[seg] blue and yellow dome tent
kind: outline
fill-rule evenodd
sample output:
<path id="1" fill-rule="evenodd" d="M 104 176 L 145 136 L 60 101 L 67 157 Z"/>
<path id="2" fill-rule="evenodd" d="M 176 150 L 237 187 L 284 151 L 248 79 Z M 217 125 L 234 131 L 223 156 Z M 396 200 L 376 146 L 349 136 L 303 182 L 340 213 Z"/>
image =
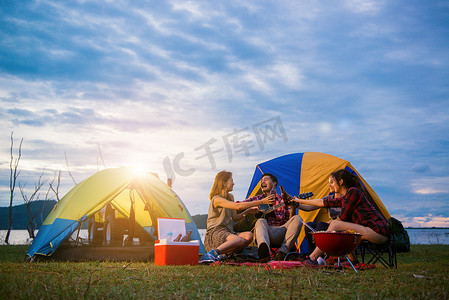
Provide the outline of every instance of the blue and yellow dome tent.
<path id="1" fill-rule="evenodd" d="M 389 213 L 379 197 L 352 165 L 347 161 L 328 154 L 316 152 L 307 152 L 303 153 L 296 153 L 278 157 L 257 165 L 247 194 L 247 198 L 254 196 L 261 193 L 260 182 L 262 175 L 269 172 L 278 178 L 278 189 L 277 191 L 280 195 L 279 185 L 282 185 L 286 192 L 294 196 L 302 193 L 313 192 L 313 198 L 322 198 L 330 194 L 328 183 L 329 175 L 333 172 L 342 169 L 346 169 L 353 173 L 357 174 L 368 193 L 367 197 L 370 201 L 383 215 L 387 219 L 391 217 Z M 308 212 L 300 210 L 296 210 L 306 223 L 314 220 L 321 221 L 328 221 L 329 217 L 326 208 L 320 209 Z M 302 229 L 298 240 L 298 244 L 301 252 L 307 252 L 307 244 L 304 240 L 305 235 Z"/>
<path id="2" fill-rule="evenodd" d="M 59 201 L 45 220 L 28 251 L 27 255 L 31 257 L 37 254 L 48 256 L 52 255 L 60 245 L 78 229 L 81 223 L 88 219 L 109 203 L 124 216 L 129 217 L 131 210 L 131 198 L 135 206 L 135 221 L 141 226 L 156 240 L 157 236 L 157 218 L 177 218 L 186 219 L 186 231 L 192 230 L 191 239 L 200 241 L 200 253 L 204 253 L 204 248 L 197 228 L 185 205 L 174 191 L 155 174 L 136 172 L 135 168 L 122 167 L 107 169 L 100 171 L 78 184 Z"/>

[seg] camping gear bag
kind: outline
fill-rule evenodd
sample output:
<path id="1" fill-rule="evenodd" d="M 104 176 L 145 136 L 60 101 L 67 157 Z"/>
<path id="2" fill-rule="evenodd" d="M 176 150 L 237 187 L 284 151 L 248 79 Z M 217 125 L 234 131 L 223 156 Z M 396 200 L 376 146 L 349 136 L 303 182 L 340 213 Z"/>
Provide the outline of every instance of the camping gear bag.
<path id="1" fill-rule="evenodd" d="M 391 234 L 394 239 L 395 243 L 395 247 L 397 252 L 409 252 L 410 250 L 410 241 L 409 236 L 407 232 L 400 221 L 392 217 L 388 219 L 387 223 Z"/>

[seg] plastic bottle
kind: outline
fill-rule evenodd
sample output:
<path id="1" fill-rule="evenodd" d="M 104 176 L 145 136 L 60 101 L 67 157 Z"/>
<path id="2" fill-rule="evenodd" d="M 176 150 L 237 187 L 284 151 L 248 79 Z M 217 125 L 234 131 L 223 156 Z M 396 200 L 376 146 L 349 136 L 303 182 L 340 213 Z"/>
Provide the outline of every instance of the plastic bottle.
<path id="1" fill-rule="evenodd" d="M 326 265 L 327 264 L 325 259 L 324 259 L 321 257 L 320 256 L 317 260 L 318 264 L 321 265 Z"/>
<path id="2" fill-rule="evenodd" d="M 173 234 L 174 233 L 171 232 L 167 233 L 165 239 L 166 237 L 167 241 L 173 241 Z"/>

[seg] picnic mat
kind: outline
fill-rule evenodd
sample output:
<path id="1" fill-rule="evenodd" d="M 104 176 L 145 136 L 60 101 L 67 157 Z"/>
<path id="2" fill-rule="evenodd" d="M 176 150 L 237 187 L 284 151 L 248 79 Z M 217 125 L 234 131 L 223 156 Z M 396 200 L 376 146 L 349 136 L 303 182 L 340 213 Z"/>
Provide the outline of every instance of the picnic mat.
<path id="1" fill-rule="evenodd" d="M 213 266 L 223 265 L 244 266 L 251 266 L 262 267 L 266 269 L 270 269 L 274 270 L 279 269 L 288 269 L 304 267 L 313 268 L 317 268 L 338 269 L 337 260 L 332 258 L 326 261 L 328 265 L 319 265 L 311 266 L 300 261 L 271 261 L 263 263 L 253 262 L 248 262 L 226 261 L 220 261 L 210 264 Z M 358 263 L 354 265 L 357 270 L 366 270 L 375 268 L 374 264 L 369 265 L 362 263 Z M 353 269 L 349 264 L 345 264 L 340 266 L 344 268 Z"/>

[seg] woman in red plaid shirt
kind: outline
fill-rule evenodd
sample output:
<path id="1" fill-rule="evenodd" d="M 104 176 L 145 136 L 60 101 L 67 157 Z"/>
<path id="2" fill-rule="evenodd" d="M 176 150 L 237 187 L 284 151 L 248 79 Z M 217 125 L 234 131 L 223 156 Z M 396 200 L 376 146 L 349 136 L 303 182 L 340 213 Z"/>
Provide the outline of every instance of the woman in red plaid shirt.
<path id="1" fill-rule="evenodd" d="M 351 174 L 347 169 L 341 169 L 331 174 L 329 180 L 329 185 L 333 187 L 335 192 L 344 196 L 334 199 L 321 199 L 305 200 L 294 198 L 293 201 L 302 204 L 308 204 L 328 208 L 341 206 L 342 210 L 339 216 L 336 220 L 331 221 L 327 231 L 352 230 L 358 233 L 362 234 L 362 239 L 378 244 L 384 244 L 388 239 L 388 230 L 387 223 L 385 219 L 368 200 L 362 190 L 363 189 L 357 176 Z M 317 247 L 310 255 L 307 263 L 312 265 L 316 264 L 316 260 L 324 253 Z"/>

